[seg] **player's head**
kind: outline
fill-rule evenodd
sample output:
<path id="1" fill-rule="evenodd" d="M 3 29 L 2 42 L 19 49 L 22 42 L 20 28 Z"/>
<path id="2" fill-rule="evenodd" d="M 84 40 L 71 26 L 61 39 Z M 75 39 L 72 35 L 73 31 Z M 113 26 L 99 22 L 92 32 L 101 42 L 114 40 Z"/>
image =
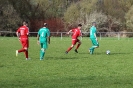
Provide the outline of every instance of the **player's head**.
<path id="1" fill-rule="evenodd" d="M 28 26 L 28 21 L 23 21 L 23 25 L 24 25 Z"/>
<path id="2" fill-rule="evenodd" d="M 47 23 L 44 23 L 44 27 L 47 27 Z"/>
<path id="3" fill-rule="evenodd" d="M 78 24 L 78 28 L 81 29 L 82 25 L 83 24 Z"/>
<path id="4" fill-rule="evenodd" d="M 92 25 L 95 26 L 96 26 L 96 22 L 92 22 Z"/>
<path id="5" fill-rule="evenodd" d="M 82 27 L 82 24 L 78 24 L 78 27 Z"/>

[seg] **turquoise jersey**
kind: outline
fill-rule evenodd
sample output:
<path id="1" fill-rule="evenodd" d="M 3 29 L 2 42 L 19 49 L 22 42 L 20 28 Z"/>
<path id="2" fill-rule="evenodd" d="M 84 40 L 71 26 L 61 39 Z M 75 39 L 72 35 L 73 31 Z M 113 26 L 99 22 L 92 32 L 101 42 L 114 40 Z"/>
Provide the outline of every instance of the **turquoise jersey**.
<path id="1" fill-rule="evenodd" d="M 94 26 L 93 25 L 90 29 L 90 38 L 95 38 L 94 32 L 95 34 L 97 31 L 96 27 Z"/>
<path id="2" fill-rule="evenodd" d="M 38 35 L 41 37 L 39 39 L 40 43 L 44 43 L 47 42 L 47 37 L 51 36 L 50 35 L 50 32 L 48 28 L 44 27 L 42 28 L 38 31 Z"/>

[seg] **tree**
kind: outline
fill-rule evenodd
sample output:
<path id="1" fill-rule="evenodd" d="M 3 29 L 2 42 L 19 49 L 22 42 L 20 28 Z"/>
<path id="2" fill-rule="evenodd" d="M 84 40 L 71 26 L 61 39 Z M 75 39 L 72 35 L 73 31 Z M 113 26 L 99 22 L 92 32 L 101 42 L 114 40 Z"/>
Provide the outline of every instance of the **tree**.
<path id="1" fill-rule="evenodd" d="M 11 31 L 11 32 L 16 30 L 18 26 L 18 24 L 21 20 L 21 19 L 14 8 L 13 7 L 8 1 L 9 0 L 0 0 L 0 20 L 1 18 L 0 23 L 0 31 Z"/>
<path id="2" fill-rule="evenodd" d="M 133 30 L 133 7 L 132 5 L 130 9 L 125 16 L 126 21 L 126 25 L 129 29 Z"/>
<path id="3" fill-rule="evenodd" d="M 101 12 L 99 11 L 98 13 L 96 6 L 97 6 L 96 3 L 97 5 L 97 0 L 82 0 L 78 2 L 76 3 L 77 4 L 73 3 L 71 5 L 64 14 L 64 19 L 67 25 L 66 26 L 68 27 L 72 25 L 77 25 L 75 24 L 82 23 L 83 25 L 83 29 L 81 30 L 85 31 L 88 31 L 90 27 L 92 22 L 96 21 L 98 25 L 103 23 L 107 20 L 107 16 Z"/>
<path id="4" fill-rule="evenodd" d="M 115 25 L 120 26 L 115 30 L 119 31 L 125 29 L 124 26 L 125 28 L 125 21 L 126 23 L 125 14 L 126 14 L 133 3 L 133 0 L 98 0 L 98 7 L 97 7 L 99 11 L 101 11 L 107 15 L 107 20 L 108 18 L 107 22 L 108 26 L 108 31 L 112 31 L 112 28 L 114 28 L 113 25 Z M 121 28 L 122 27 L 124 28 Z"/>

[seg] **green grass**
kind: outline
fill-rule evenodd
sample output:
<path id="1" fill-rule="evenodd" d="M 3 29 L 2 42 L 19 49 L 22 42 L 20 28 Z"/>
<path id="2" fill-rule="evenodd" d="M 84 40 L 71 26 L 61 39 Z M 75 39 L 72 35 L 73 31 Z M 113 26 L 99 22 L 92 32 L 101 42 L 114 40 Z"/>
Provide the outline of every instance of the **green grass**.
<path id="1" fill-rule="evenodd" d="M 63 38 L 63 40 L 60 40 L 60 38 L 57 38 L 51 37 L 51 43 L 49 46 L 48 50 L 46 51 L 45 60 L 41 61 L 39 59 L 39 54 L 40 46 L 38 46 L 36 42 L 36 38 L 32 37 L 30 39 L 29 58 L 30 56 L 31 60 L 26 61 L 23 53 L 19 54 L 18 58 L 15 55 L 15 50 L 20 49 L 21 47 L 20 43 L 16 37 L 0 37 L 0 88 L 133 88 L 133 45 L 133 40 L 131 39 L 121 39 L 121 40 L 106 38 L 102 38 L 102 40 L 99 40 L 100 44 L 100 48 L 96 49 L 93 56 L 88 53 L 88 49 L 91 45 L 91 41 L 87 38 L 83 38 L 81 47 L 79 48 L 78 52 L 80 53 L 76 54 L 73 48 L 67 55 L 64 53 L 66 50 L 71 44 L 71 38 Z M 106 55 L 105 51 L 110 49 L 111 53 L 110 55 Z"/>

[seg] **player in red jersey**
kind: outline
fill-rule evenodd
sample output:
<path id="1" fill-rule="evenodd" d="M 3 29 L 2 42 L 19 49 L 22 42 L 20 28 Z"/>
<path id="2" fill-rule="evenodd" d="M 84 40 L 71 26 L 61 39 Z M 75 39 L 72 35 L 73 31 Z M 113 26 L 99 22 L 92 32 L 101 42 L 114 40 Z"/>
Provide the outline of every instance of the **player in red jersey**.
<path id="1" fill-rule="evenodd" d="M 80 36 L 82 36 L 81 29 L 82 25 L 80 24 L 78 24 L 78 27 L 73 29 L 72 29 L 68 32 L 66 33 L 68 34 L 72 33 L 72 44 L 67 50 L 65 53 L 67 54 L 76 44 L 78 41 L 78 44 L 75 50 L 76 53 L 78 53 L 77 49 L 78 49 L 81 44 L 81 41 L 77 38 Z"/>
<path id="2" fill-rule="evenodd" d="M 18 53 L 24 52 L 25 54 L 26 60 L 30 59 L 28 57 L 28 52 L 29 42 L 28 38 L 29 32 L 29 28 L 26 26 L 28 26 L 28 22 L 24 21 L 23 24 L 24 25 L 19 28 L 18 29 L 16 33 L 16 34 L 20 41 L 22 45 L 22 49 L 18 50 L 16 50 L 16 56 L 18 56 Z"/>

